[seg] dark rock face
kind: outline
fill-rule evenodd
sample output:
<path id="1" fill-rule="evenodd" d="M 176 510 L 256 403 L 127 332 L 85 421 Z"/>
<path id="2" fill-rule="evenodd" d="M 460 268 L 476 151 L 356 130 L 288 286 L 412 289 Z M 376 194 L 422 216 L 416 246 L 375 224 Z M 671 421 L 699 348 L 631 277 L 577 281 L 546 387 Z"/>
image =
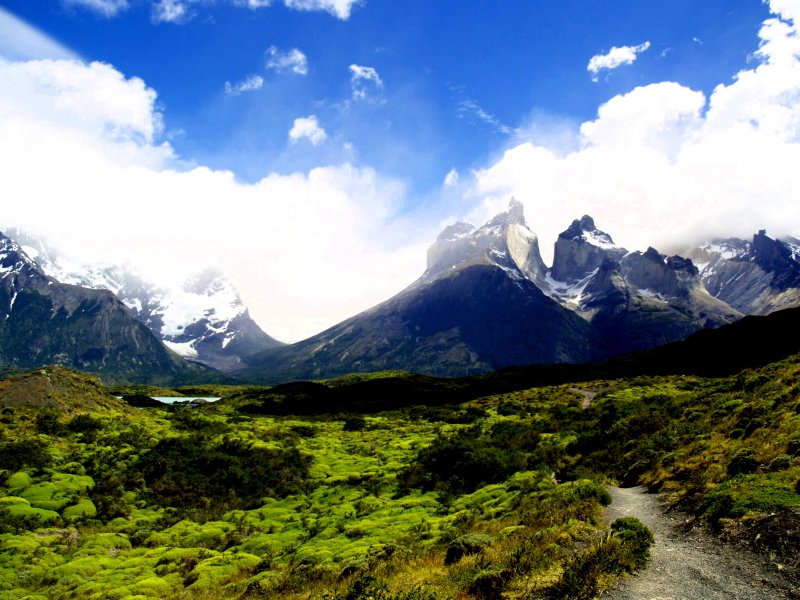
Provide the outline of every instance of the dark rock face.
<path id="1" fill-rule="evenodd" d="M 571 283 L 584 279 L 601 265 L 606 258 L 619 259 L 625 254 L 624 249 L 615 247 L 610 235 L 597 229 L 593 220 L 590 216 L 586 215 L 579 220 L 574 220 L 568 229 L 560 234 L 555 244 L 553 267 L 550 272 L 551 277 L 557 281 Z"/>
<path id="2" fill-rule="evenodd" d="M 51 363 L 132 380 L 169 381 L 191 376 L 196 370 L 167 349 L 111 292 L 63 284 L 45 275 L 14 241 L 0 234 L 0 362 L 24 368 L 34 368 Z"/>
<path id="3" fill-rule="evenodd" d="M 490 265 L 470 265 L 425 285 L 414 286 L 400 295 L 303 342 L 263 353 L 254 359 L 255 367 L 242 373 L 244 378 L 271 381 L 335 376 L 351 372 L 402 369 L 425 374 L 449 376 L 490 371 L 513 365 L 559 362 L 586 362 L 603 356 L 602 343 L 588 323 L 547 297 L 531 281 L 511 279 L 503 268 Z"/>
<path id="4" fill-rule="evenodd" d="M 651 348 L 684 338 L 700 329 L 719 326 L 737 319 L 741 315 L 707 295 L 699 282 L 696 271 L 690 261 L 666 259 L 653 250 L 643 254 L 633 253 L 623 258 L 624 266 L 610 259 L 606 259 L 584 289 L 578 312 L 588 319 L 602 336 L 613 355 Z M 637 275 L 649 288 L 640 288 L 625 273 L 625 268 L 641 270 Z"/>
<path id="5" fill-rule="evenodd" d="M 74 265 L 64 266 L 58 253 L 43 240 L 22 231 L 15 231 L 12 237 L 31 251 L 33 260 L 46 274 L 63 283 L 68 283 L 86 288 L 110 290 L 159 338 L 175 351 L 193 361 L 205 364 L 223 371 L 231 371 L 245 367 L 247 356 L 282 344 L 268 335 L 253 321 L 234 286 L 217 269 L 209 268 L 191 277 L 181 285 L 166 289 L 149 282 L 128 265 Z M 193 314 L 186 312 L 181 306 L 196 306 Z"/>
<path id="6" fill-rule="evenodd" d="M 626 255 L 621 262 L 622 271 L 627 281 L 640 290 L 646 290 L 663 298 L 684 298 L 688 296 L 692 288 L 702 285 L 698 277 L 699 272 L 690 259 L 686 259 L 678 256 L 667 257 L 660 254 L 652 246 L 644 253 L 635 252 Z"/>
<path id="7" fill-rule="evenodd" d="M 689 250 L 687 254 L 700 266 L 700 276 L 709 292 L 715 297 L 728 303 L 743 313 L 763 315 L 775 311 L 800 305 L 800 252 L 791 239 L 779 240 L 771 238 L 763 230 L 755 234 L 750 242 L 735 238 L 714 241 Z"/>

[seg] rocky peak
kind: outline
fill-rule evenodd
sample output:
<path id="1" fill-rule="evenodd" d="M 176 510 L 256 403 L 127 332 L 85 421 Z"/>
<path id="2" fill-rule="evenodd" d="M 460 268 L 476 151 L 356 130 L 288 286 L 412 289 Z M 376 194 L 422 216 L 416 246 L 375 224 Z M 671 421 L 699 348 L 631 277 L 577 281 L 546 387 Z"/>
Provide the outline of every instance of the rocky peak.
<path id="1" fill-rule="evenodd" d="M 485 225 L 481 228 L 493 228 L 507 226 L 515 224 L 519 225 L 526 226 L 524 214 L 524 205 L 519 201 L 512 197 L 509 203 L 507 210 L 495 216 Z"/>
<path id="2" fill-rule="evenodd" d="M 665 262 L 666 256 L 659 253 L 656 249 L 652 247 L 648 247 L 648 249 L 644 252 L 642 256 L 647 259 L 653 262 L 660 264 L 664 264 Z"/>
<path id="3" fill-rule="evenodd" d="M 546 269 L 540 255 L 537 236 L 529 230 L 525 222 L 523 204 L 512 197 L 507 210 L 494 217 L 481 227 L 476 229 L 470 224 L 459 222 L 445 228 L 428 251 L 427 270 L 420 281 L 429 281 L 440 275 L 467 264 L 487 264 L 496 265 L 515 273 L 517 277 L 530 279 L 537 282 L 543 281 Z"/>
<path id="4" fill-rule="evenodd" d="M 698 270 L 691 259 L 678 256 L 667 257 L 650 246 L 644 253 L 634 252 L 627 255 L 621 261 L 622 271 L 627 281 L 638 289 L 646 291 L 664 299 L 686 297 L 694 287 L 702 287 Z"/>
<path id="5" fill-rule="evenodd" d="M 574 220 L 568 228 L 560 234 L 555 244 L 553 266 L 551 272 L 551 276 L 554 280 L 564 282 L 575 282 L 585 278 L 601 265 L 606 258 L 617 260 L 625 254 L 624 249 L 615 246 L 610 235 L 596 228 L 593 218 L 585 214 L 581 219 Z"/>
<path id="6" fill-rule="evenodd" d="M 788 244 L 768 236 L 765 230 L 760 230 L 753 238 L 749 252 L 741 257 L 742 260 L 748 260 L 756 264 L 768 273 L 773 275 L 771 283 L 772 287 L 779 290 L 785 290 L 791 287 L 800 287 L 800 263 L 795 259 L 793 250 Z"/>
<path id="7" fill-rule="evenodd" d="M 0 232 L 0 280 L 10 278 L 15 281 L 20 276 L 37 276 L 47 278 L 38 266 L 27 254 L 16 241 Z"/>

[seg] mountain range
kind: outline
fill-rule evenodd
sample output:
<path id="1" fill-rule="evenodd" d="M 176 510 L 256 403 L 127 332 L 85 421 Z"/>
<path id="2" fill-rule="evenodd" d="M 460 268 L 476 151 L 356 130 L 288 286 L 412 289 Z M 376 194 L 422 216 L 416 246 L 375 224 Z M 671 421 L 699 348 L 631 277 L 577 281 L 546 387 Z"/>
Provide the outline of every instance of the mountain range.
<path id="1" fill-rule="evenodd" d="M 697 331 L 733 323 L 747 314 L 766 314 L 776 309 L 800 305 L 798 246 L 757 233 L 752 242 L 737 241 L 743 252 L 715 256 L 713 269 L 708 262 L 695 264 L 688 251 L 685 256 L 666 256 L 653 249 L 631 252 L 621 247 L 588 216 L 575 220 L 556 240 L 552 267 L 547 267 L 541 257 L 537 236 L 527 227 L 521 203 L 512 199 L 507 210 L 480 227 L 460 222 L 445 228 L 428 251 L 427 270 L 417 281 L 391 299 L 306 340 L 251 356 L 240 375 L 247 380 L 274 382 L 296 379 L 332 377 L 350 372 L 401 369 L 431 375 L 452 376 L 491 371 L 514 365 L 545 363 L 585 363 L 654 347 L 685 338 Z M 738 297 L 753 297 L 750 302 L 733 302 Z M 721 242 L 715 241 L 705 245 L 715 249 Z"/>
<path id="2" fill-rule="evenodd" d="M 800 305 L 800 239 L 774 239 L 761 230 L 750 241 L 733 238 L 710 241 L 668 257 L 652 247 L 643 252 L 625 250 L 587 216 L 574 220 L 556 239 L 552 267 L 543 262 L 537 237 L 526 224 L 522 204 L 512 199 L 507 210 L 478 227 L 461 221 L 445 228 L 428 250 L 427 268 L 420 278 L 397 295 L 306 340 L 287 346 L 270 337 L 253 321 L 234 286 L 218 271 L 208 270 L 169 288 L 155 286 L 127 265 L 72 265 L 34 237 L 14 232 L 21 245 L 3 236 L 0 307 L 8 307 L 0 339 L 0 363 L 30 367 L 54 361 L 101 373 L 120 366 L 122 376 L 134 376 L 127 347 L 114 350 L 109 339 L 89 344 L 91 336 L 113 331 L 74 311 L 75 303 L 103 298 L 117 318 L 113 336 L 119 346 L 143 325 L 149 333 L 148 341 L 132 345 L 136 352 L 153 353 L 152 374 L 178 358 L 163 345 L 190 360 L 227 372 L 241 381 L 266 383 L 335 377 L 346 373 L 398 369 L 442 377 L 489 372 L 515 365 L 595 362 L 683 339 L 698 331 L 725 326 L 747 315 L 762 315 Z M 48 318 L 43 310 L 18 321 L 21 293 L 47 298 L 54 315 L 64 306 L 64 323 Z M 26 353 L 27 338 L 48 339 L 50 344 Z M 67 344 L 66 339 L 82 339 L 86 344 Z M 116 362 L 108 357 L 121 352 Z"/>
<path id="3" fill-rule="evenodd" d="M 172 382 L 214 377 L 207 369 L 188 363 L 166 347 L 111 291 L 90 289 L 60 282 L 47 274 L 21 248 L 15 241 L 0 234 L 0 364 L 27 369 L 53 363 L 102 374 L 110 378 Z"/>
<path id="4" fill-rule="evenodd" d="M 130 265 L 75 263 L 65 258 L 42 239 L 24 232 L 13 230 L 9 233 L 46 274 L 61 282 L 93 289 L 104 289 L 113 292 L 167 347 L 188 360 L 204 364 L 224 372 L 229 372 L 243 368 L 247 356 L 282 344 L 268 335 L 253 321 L 236 288 L 220 271 L 210 268 L 172 286 L 156 285 L 141 275 Z"/>

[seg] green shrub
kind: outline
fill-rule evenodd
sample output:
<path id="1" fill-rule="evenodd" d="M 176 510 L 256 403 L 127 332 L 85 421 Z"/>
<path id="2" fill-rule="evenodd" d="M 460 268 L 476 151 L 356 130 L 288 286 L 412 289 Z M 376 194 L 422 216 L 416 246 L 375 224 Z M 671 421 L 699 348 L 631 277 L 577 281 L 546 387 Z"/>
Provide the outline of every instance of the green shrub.
<path id="1" fill-rule="evenodd" d="M 643 566 L 650 557 L 650 548 L 655 542 L 653 532 L 635 517 L 620 517 L 610 524 L 614 537 L 621 542 L 620 563 L 627 571 L 631 572 Z"/>
<path id="2" fill-rule="evenodd" d="M 727 473 L 731 476 L 754 473 L 759 466 L 754 449 L 749 447 L 743 447 L 736 451 L 732 457 L 727 467 Z"/>
<path id="3" fill-rule="evenodd" d="M 769 464 L 768 469 L 772 472 L 779 471 L 787 469 L 791 466 L 792 457 L 786 454 L 780 454 L 775 457 Z"/>
<path id="4" fill-rule="evenodd" d="M 468 534 L 457 538 L 448 545 L 445 557 L 444 564 L 449 565 L 456 563 L 464 556 L 482 553 L 485 549 L 491 545 L 491 537 L 481 534 Z"/>
<path id="5" fill-rule="evenodd" d="M 25 467 L 29 467 L 33 469 L 42 469 L 52 465 L 52 457 L 49 451 L 49 445 L 44 441 L 37 439 L 26 439 L 17 441 L 7 442 L 0 445 L 0 468 L 6 469 L 10 471 L 20 471 Z"/>
<path id="6" fill-rule="evenodd" d="M 365 429 L 367 425 L 366 419 L 362 416 L 358 415 L 353 415 L 346 418 L 343 427 L 343 431 L 360 431 Z"/>

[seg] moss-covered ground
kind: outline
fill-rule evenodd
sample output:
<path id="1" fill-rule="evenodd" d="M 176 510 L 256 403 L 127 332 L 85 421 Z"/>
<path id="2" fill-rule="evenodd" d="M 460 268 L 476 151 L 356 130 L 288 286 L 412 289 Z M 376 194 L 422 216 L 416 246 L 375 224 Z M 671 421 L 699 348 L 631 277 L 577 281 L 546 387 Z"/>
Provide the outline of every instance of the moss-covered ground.
<path id="1" fill-rule="evenodd" d="M 408 408 L 367 414 L 268 415 L 245 411 L 233 400 L 197 407 L 59 412 L 50 407 L 18 405 L 1 409 L 0 422 L 0 598 L 329 598 L 333 599 L 526 598 L 590 598 L 645 562 L 650 539 L 638 522 L 616 522 L 611 529 L 602 519 L 606 483 L 647 483 L 719 530 L 731 530 L 765 515 L 800 507 L 800 362 L 795 358 L 727 379 L 687 377 L 642 378 L 525 389 L 454 405 L 422 406 L 409 399 Z M 584 390 L 596 394 L 586 408 Z"/>

